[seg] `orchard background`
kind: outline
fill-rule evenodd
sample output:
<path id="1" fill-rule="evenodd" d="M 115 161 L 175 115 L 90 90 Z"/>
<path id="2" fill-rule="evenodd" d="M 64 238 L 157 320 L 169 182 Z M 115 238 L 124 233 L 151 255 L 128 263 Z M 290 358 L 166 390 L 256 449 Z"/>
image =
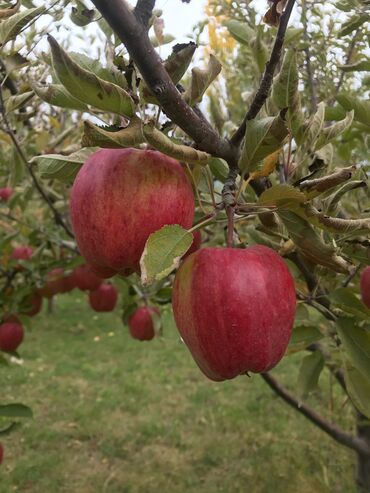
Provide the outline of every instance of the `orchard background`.
<path id="1" fill-rule="evenodd" d="M 319 3 L 307 0 L 274 0 L 265 3 L 244 1 L 207 1 L 203 20 L 194 27 L 187 43 L 177 44 L 153 0 L 140 0 L 130 7 L 124 0 L 65 1 L 43 2 L 25 0 L 0 4 L 0 349 L 0 492 L 211 492 L 370 491 L 370 321 L 369 237 L 368 150 L 370 121 L 368 39 L 369 1 L 343 0 Z M 293 332 L 284 358 L 272 372 L 260 371 L 217 383 L 206 378 L 197 367 L 176 328 L 171 301 L 175 274 L 178 288 L 182 271 L 189 270 L 204 247 L 232 247 L 239 253 L 258 243 L 279 253 L 293 276 L 297 301 Z M 102 147 L 109 157 L 123 148 L 139 148 L 147 156 L 154 149 L 180 162 L 196 204 L 193 225 L 166 226 L 149 235 L 138 266 L 101 281 L 85 265 L 75 219 L 71 224 L 70 205 L 71 188 L 82 165 Z M 190 296 L 183 312 L 193 314 L 197 295 L 228 299 L 215 305 L 215 313 L 230 311 L 242 328 L 245 310 L 256 305 L 250 291 L 257 290 L 257 271 L 250 267 L 245 303 L 235 310 L 229 264 L 215 264 L 226 280 Z M 103 206 L 113 198 L 133 215 L 147 202 L 105 190 L 104 200 L 97 205 L 93 197 L 78 206 L 77 217 L 89 208 L 106 226 L 115 222 Z M 266 316 L 281 312 L 285 301 L 278 278 L 264 290 Z M 148 190 L 161 196 L 162 183 L 153 178 L 140 185 L 138 193 Z M 137 230 L 125 232 L 124 252 L 137 250 Z M 98 246 L 107 252 L 123 232 L 113 230 Z M 143 324 L 133 322 L 133 314 L 148 307 Z M 157 208 L 152 206 L 152 216 L 140 226 L 141 231 L 157 220 Z M 196 1 L 177 3 L 178 17 Z M 257 330 L 253 342 L 264 344 L 266 337 Z M 190 246 L 200 230 L 202 244 Z M 193 355 L 194 348 L 178 327 Z"/>

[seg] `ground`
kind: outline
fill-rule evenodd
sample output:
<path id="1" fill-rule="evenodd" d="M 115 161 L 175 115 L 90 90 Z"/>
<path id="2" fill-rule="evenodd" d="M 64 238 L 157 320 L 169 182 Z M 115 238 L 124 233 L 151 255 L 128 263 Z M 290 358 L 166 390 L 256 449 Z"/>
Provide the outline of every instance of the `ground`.
<path id="1" fill-rule="evenodd" d="M 162 493 L 311 493 L 354 493 L 353 478 L 355 455 L 340 446 L 275 397 L 259 376 L 243 376 L 229 382 L 215 383 L 203 377 L 180 340 L 169 314 L 165 316 L 164 337 L 148 342 L 139 342 L 132 339 L 120 320 L 119 313 L 97 315 L 88 308 L 83 294 L 74 292 L 58 298 L 53 315 L 45 313 L 34 319 L 21 350 L 24 365 L 0 366 L 1 402 L 23 402 L 33 407 L 34 419 L 26 421 L 15 433 L 2 438 L 7 455 L 0 470 L 0 493 Z M 298 374 L 300 355 L 293 355 L 286 358 L 273 373 L 293 388 Z M 332 405 L 324 397 L 330 381 L 325 374 L 321 381 L 322 393 L 309 399 L 312 405 L 326 408 L 328 416 Z M 336 404 L 334 415 L 348 430 L 352 424 L 348 406 L 340 400 Z"/>

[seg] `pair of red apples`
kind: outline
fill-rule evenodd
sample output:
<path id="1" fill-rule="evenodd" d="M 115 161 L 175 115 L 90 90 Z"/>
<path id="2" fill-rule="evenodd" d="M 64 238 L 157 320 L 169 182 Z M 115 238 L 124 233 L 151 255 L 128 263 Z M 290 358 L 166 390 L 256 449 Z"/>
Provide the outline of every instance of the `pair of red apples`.
<path id="1" fill-rule="evenodd" d="M 175 277 L 172 302 L 175 321 L 181 335 L 196 362 L 205 375 L 216 382 L 249 372 L 265 372 L 275 366 L 283 356 L 289 341 L 295 316 L 296 302 L 294 281 L 285 263 L 276 252 L 264 246 L 256 245 L 246 249 L 213 247 L 200 249 L 185 259 Z M 177 224 L 187 229 L 191 227 L 194 219 L 194 197 L 191 185 L 179 162 L 157 151 L 132 149 L 104 149 L 96 152 L 87 160 L 78 173 L 71 192 L 71 215 L 73 228 L 80 251 L 96 274 L 106 279 L 118 273 L 124 276 L 140 271 L 139 262 L 148 236 L 165 225 Z"/>

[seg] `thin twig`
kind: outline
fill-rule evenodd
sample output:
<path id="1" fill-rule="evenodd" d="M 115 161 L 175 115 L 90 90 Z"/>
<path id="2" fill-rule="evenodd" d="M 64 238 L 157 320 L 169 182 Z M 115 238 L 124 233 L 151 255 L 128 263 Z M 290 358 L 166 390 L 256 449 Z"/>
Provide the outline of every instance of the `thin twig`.
<path id="1" fill-rule="evenodd" d="M 255 118 L 261 109 L 267 98 L 273 81 L 275 70 L 280 60 L 283 45 L 286 31 L 295 0 L 289 0 L 282 15 L 281 16 L 278 30 L 269 61 L 267 63 L 260 85 L 249 109 L 245 116 L 241 125 L 234 134 L 231 139 L 231 143 L 238 147 L 243 139 L 245 134 L 247 121 Z"/>
<path id="2" fill-rule="evenodd" d="M 329 422 L 321 416 L 314 410 L 302 402 L 292 394 L 274 377 L 268 373 L 263 373 L 261 376 L 273 391 L 287 403 L 297 411 L 302 414 L 323 431 L 339 443 L 355 451 L 359 454 L 365 456 L 370 456 L 370 445 L 364 440 L 348 433 L 339 428 L 338 426 Z"/>

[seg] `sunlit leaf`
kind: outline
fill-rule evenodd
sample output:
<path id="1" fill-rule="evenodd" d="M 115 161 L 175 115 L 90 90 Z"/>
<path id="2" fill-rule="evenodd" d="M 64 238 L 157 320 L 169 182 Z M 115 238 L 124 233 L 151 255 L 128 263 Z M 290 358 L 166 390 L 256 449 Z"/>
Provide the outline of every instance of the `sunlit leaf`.
<path id="1" fill-rule="evenodd" d="M 88 106 L 68 93 L 65 87 L 61 84 L 49 84 L 46 86 L 42 86 L 35 83 L 32 87 L 35 93 L 44 101 L 52 105 L 64 108 L 73 109 L 81 111 L 88 111 Z"/>
<path id="2" fill-rule="evenodd" d="M 41 177 L 45 179 L 57 179 L 64 182 L 71 183 L 73 181 L 81 167 L 87 159 L 96 149 L 92 148 L 87 149 L 83 149 L 67 156 L 55 154 L 47 154 L 34 157 L 32 161 L 37 162 L 40 174 Z"/>
<path id="3" fill-rule="evenodd" d="M 32 21 L 37 17 L 45 12 L 46 9 L 43 7 L 36 7 L 38 8 L 27 9 L 21 12 L 19 12 L 4 20 L 0 24 L 0 46 L 5 45 L 9 41 L 13 39 Z"/>
<path id="4" fill-rule="evenodd" d="M 83 147 L 93 147 L 95 146 L 105 148 L 112 148 L 135 147 L 145 141 L 144 135 L 142 129 L 142 123 L 140 119 L 136 117 L 132 117 L 130 124 L 126 128 L 113 131 L 109 131 L 94 124 L 88 120 L 84 122 L 84 130 L 81 143 Z"/>
<path id="5" fill-rule="evenodd" d="M 244 44 L 249 45 L 251 41 L 255 35 L 255 32 L 247 23 L 232 19 L 225 22 L 224 24 L 227 28 L 233 38 L 237 40 L 240 43 Z"/>
<path id="6" fill-rule="evenodd" d="M 302 397 L 306 397 L 310 393 L 318 389 L 318 383 L 320 375 L 324 367 L 324 359 L 321 352 L 317 350 L 310 354 L 304 357 L 301 363 L 298 379 L 298 386 L 299 392 Z"/>
<path id="7" fill-rule="evenodd" d="M 135 106 L 133 100 L 127 92 L 116 84 L 102 80 L 93 73 L 88 71 L 77 64 L 73 60 L 59 45 L 53 37 L 49 36 L 48 39 L 51 46 L 53 61 L 53 65 L 60 81 L 71 95 L 85 103 L 102 110 L 130 117 L 135 113 Z"/>
<path id="8" fill-rule="evenodd" d="M 309 260 L 314 264 L 322 265 L 336 272 L 349 273 L 350 264 L 344 259 L 337 254 L 336 248 L 332 245 L 326 244 L 319 235 L 313 228 L 308 221 L 291 211 L 281 209 L 278 213 L 289 233 L 290 237 L 295 244 L 298 250 Z"/>
<path id="9" fill-rule="evenodd" d="M 198 103 L 202 100 L 204 94 L 207 89 L 219 74 L 221 71 L 222 67 L 220 63 L 215 56 L 211 54 L 209 58 L 208 66 L 204 70 L 196 67 L 192 69 L 192 75 L 190 85 L 184 95 L 185 100 L 191 105 Z"/>
<path id="10" fill-rule="evenodd" d="M 159 130 L 158 131 L 153 124 L 149 123 L 143 126 L 143 133 L 146 141 L 158 150 L 171 157 L 189 163 L 207 164 L 210 157 L 210 155 L 205 152 L 194 149 L 193 147 L 177 144 Z"/>
<path id="11" fill-rule="evenodd" d="M 370 101 L 361 100 L 358 98 L 348 94 L 342 93 L 337 96 L 337 100 L 344 109 L 348 111 L 354 110 L 354 119 L 370 127 Z"/>
<path id="12" fill-rule="evenodd" d="M 247 121 L 245 139 L 239 164 L 240 169 L 244 174 L 259 171 L 263 168 L 263 159 L 282 147 L 288 134 L 288 130 L 284 119 L 279 115 L 275 117 L 269 117 L 258 120 L 251 120 Z"/>
<path id="13" fill-rule="evenodd" d="M 309 326 L 299 325 L 293 329 L 291 340 L 290 340 L 287 352 L 289 354 L 297 352 L 302 350 L 306 348 L 311 344 L 318 341 L 324 337 L 322 333 L 314 326 Z"/>
<path id="14" fill-rule="evenodd" d="M 150 235 L 147 241 L 140 261 L 141 275 L 142 284 L 147 285 L 164 278 L 176 268 L 177 268 L 182 257 L 190 247 L 193 241 L 193 235 L 178 225 L 173 225 L 169 226 L 165 226 Z"/>

